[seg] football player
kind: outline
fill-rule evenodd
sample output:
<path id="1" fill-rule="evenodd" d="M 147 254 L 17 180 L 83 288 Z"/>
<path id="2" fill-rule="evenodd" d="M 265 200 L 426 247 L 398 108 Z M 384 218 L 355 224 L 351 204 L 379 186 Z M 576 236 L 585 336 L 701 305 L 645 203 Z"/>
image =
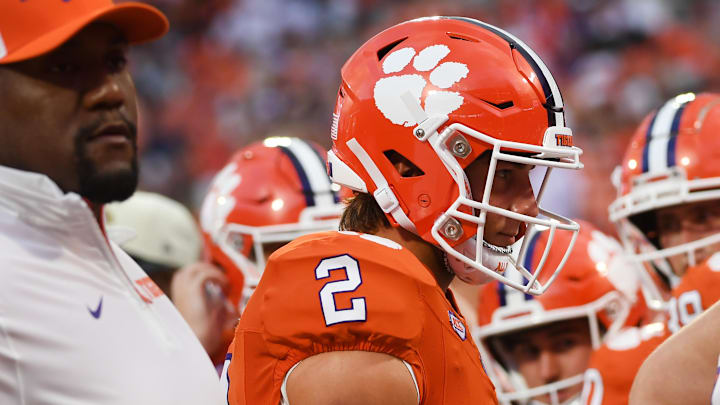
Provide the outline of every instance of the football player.
<path id="1" fill-rule="evenodd" d="M 550 286 L 522 266 L 522 253 L 514 261 L 511 248 L 527 229 L 543 224 L 554 234 L 576 234 L 579 227 L 575 222 L 537 207 L 543 188 L 534 191 L 529 171 L 556 168 L 580 169 L 580 149 L 572 146 L 572 133 L 565 123 L 562 99 L 556 83 L 540 58 L 519 39 L 491 25 L 467 18 L 435 17 L 409 21 L 387 29 L 361 46 L 344 65 L 331 131 L 333 147 L 328 153 L 328 171 L 333 181 L 357 192 L 343 213 L 340 231 L 304 236 L 277 250 L 270 258 L 262 278 L 240 319 L 222 378 L 229 388 L 227 396 L 229 404 L 473 404 L 497 404 L 494 389 L 483 369 L 478 351 L 448 287 L 454 276 L 475 284 L 497 279 L 531 294 L 540 294 Z M 512 266 L 529 280 L 510 280 L 503 275 Z M 558 268 L 545 268 L 541 274 L 553 274 Z"/>
<path id="2" fill-rule="evenodd" d="M 593 348 L 598 348 L 604 340 L 625 325 L 638 325 L 645 314 L 646 308 L 641 297 L 637 275 L 623 259 L 622 248 L 617 241 L 599 231 L 591 224 L 579 221 L 581 229 L 573 251 L 550 291 L 538 297 L 507 288 L 504 284 L 496 282 L 483 286 L 478 313 L 479 323 L 475 335 L 489 374 L 495 384 L 500 404 L 578 404 L 583 378 Z M 549 239 L 547 230 L 530 235 L 529 250 L 526 260 L 528 269 L 536 269 L 542 260 L 552 266 L 559 262 L 570 239 L 565 235 L 559 235 L 546 259 L 542 255 Z"/>
<path id="3" fill-rule="evenodd" d="M 257 285 L 269 255 L 283 245 L 296 238 L 308 233 L 331 230 L 337 230 L 342 209 L 338 192 L 341 187 L 331 183 L 326 171 L 325 153 L 319 145 L 295 137 L 271 137 L 238 150 L 223 169 L 215 176 L 201 207 L 200 221 L 208 259 L 224 270 L 229 280 L 228 297 L 240 313 Z"/>
<path id="4" fill-rule="evenodd" d="M 611 342 L 593 355 L 592 368 L 587 375 L 584 395 L 588 404 L 626 404 L 633 380 L 644 359 L 670 334 L 689 322 L 720 298 L 720 294 L 715 287 L 720 281 L 720 273 L 713 271 L 707 262 L 710 255 L 720 249 L 720 173 L 715 162 L 720 156 L 717 133 L 720 128 L 720 95 L 706 93 L 697 95 L 689 93 L 672 98 L 659 109 L 646 117 L 634 135 L 619 171 L 618 186 L 619 198 L 610 205 L 610 219 L 615 222 L 626 251 L 641 268 L 643 290 L 650 308 L 667 312 L 666 329 L 655 325 L 627 333 L 636 338 Z M 620 373 L 617 364 L 623 364 Z"/>

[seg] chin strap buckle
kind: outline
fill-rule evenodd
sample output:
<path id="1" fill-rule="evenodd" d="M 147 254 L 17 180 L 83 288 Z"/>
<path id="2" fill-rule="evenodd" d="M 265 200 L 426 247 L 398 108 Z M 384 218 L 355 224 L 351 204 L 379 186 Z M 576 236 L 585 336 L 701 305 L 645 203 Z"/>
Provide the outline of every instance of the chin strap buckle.
<path id="1" fill-rule="evenodd" d="M 399 207 L 399 201 L 390 188 L 386 186 L 382 188 L 378 188 L 373 194 L 378 204 L 382 210 L 386 213 L 390 213 L 394 210 Z"/>

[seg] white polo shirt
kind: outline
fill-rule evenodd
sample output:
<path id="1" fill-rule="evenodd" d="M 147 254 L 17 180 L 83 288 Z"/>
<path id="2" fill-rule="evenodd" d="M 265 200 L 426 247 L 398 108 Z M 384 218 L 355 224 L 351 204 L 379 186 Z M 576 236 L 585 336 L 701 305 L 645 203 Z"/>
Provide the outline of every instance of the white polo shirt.
<path id="1" fill-rule="evenodd" d="M 225 404 L 218 377 L 202 346 L 169 300 L 125 253 L 106 238 L 88 206 L 76 193 L 65 194 L 46 176 L 0 166 L 0 405 L 66 404 L 171 405 Z"/>

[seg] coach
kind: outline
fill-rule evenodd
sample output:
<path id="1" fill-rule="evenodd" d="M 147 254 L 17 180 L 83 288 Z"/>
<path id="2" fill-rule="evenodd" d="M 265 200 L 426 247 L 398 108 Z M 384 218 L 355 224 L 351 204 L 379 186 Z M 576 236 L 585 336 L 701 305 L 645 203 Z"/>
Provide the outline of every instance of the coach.
<path id="1" fill-rule="evenodd" d="M 160 38 L 168 29 L 168 21 L 158 9 L 139 3 L 114 4 L 111 0 L 4 0 L 0 6 L 0 404 L 126 404 L 179 405 L 216 404 L 222 402 L 218 379 L 203 348 L 167 298 L 142 270 L 105 235 L 101 208 L 108 202 L 127 199 L 134 191 L 138 180 L 136 133 L 136 93 L 127 66 L 128 45 Z"/>

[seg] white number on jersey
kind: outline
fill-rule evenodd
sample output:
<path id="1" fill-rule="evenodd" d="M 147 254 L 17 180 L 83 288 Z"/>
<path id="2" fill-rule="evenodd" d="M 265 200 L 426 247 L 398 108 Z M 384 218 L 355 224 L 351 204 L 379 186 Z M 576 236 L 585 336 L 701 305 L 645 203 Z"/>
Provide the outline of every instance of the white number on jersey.
<path id="1" fill-rule="evenodd" d="M 676 332 L 683 326 L 686 325 L 703 312 L 701 296 L 699 292 L 695 290 L 682 293 L 677 299 L 675 297 L 671 298 L 669 308 L 670 314 L 670 318 L 668 322 L 668 328 L 672 334 Z"/>
<path id="2" fill-rule="evenodd" d="M 315 270 L 316 279 L 320 280 L 329 277 L 332 270 L 345 270 L 346 274 L 346 279 L 329 282 L 322 287 L 319 294 L 324 318 L 327 326 L 339 323 L 347 322 L 366 321 L 366 305 L 365 298 L 351 298 L 351 308 L 343 309 L 337 309 L 334 294 L 339 293 L 355 291 L 362 283 L 358 261 L 348 254 L 344 254 L 339 256 L 328 258 L 321 260 Z"/>

